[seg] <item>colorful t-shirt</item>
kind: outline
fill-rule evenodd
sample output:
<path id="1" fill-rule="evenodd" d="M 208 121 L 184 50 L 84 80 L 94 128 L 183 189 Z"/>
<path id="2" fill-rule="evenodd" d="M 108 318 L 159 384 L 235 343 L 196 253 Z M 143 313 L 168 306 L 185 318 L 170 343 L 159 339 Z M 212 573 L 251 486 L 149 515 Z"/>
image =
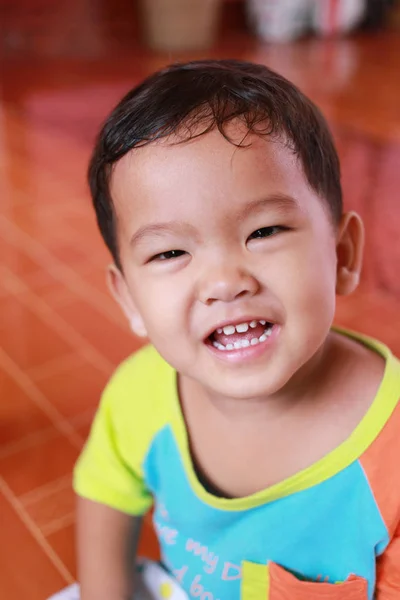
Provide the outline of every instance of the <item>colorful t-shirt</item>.
<path id="1" fill-rule="evenodd" d="M 310 600 L 321 597 L 325 600 L 398 600 L 400 596 L 400 403 L 400 363 L 385 346 L 370 339 L 357 336 L 358 340 L 383 356 L 386 362 L 384 376 L 376 397 L 366 415 L 345 442 L 308 468 L 269 488 L 245 498 L 226 499 L 214 496 L 205 489 L 198 479 L 189 450 L 188 436 L 177 392 L 177 374 L 150 345 L 121 364 L 106 388 L 88 441 L 75 469 L 74 486 L 79 495 L 133 515 L 143 515 L 154 504 L 154 522 L 164 562 L 191 598 L 203 600 Z"/>

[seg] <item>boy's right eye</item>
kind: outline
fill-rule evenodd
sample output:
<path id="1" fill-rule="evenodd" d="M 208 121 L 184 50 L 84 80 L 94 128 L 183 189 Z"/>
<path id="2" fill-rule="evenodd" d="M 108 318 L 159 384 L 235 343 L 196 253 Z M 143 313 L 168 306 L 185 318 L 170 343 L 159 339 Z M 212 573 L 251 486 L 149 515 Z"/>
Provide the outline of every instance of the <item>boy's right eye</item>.
<path id="1" fill-rule="evenodd" d="M 161 253 L 160 253 L 152 257 L 149 262 L 160 261 L 166 261 L 174 259 L 184 255 L 187 252 L 180 250 L 173 250 Z"/>

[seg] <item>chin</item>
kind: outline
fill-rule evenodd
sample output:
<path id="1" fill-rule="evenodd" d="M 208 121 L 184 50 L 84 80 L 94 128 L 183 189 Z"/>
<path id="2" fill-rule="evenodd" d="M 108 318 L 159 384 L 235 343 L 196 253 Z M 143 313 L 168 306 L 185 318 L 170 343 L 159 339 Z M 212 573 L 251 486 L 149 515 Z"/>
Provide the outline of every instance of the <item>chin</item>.
<path id="1" fill-rule="evenodd" d="M 255 382 L 254 378 L 250 378 L 247 382 L 245 377 L 238 381 L 234 381 L 231 385 L 223 386 L 219 385 L 212 388 L 218 394 L 225 397 L 240 401 L 243 401 L 260 398 L 260 399 L 267 398 L 277 393 L 282 389 L 283 389 L 290 379 L 290 377 L 275 378 L 275 376 L 273 381 L 261 381 Z"/>

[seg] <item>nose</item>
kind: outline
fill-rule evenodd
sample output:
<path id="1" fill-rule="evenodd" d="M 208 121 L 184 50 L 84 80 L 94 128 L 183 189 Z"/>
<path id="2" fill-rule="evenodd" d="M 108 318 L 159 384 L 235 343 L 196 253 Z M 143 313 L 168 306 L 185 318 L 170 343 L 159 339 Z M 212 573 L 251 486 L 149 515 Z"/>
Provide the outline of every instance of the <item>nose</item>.
<path id="1" fill-rule="evenodd" d="M 256 278 L 245 269 L 236 264 L 233 261 L 228 263 L 215 263 L 208 266 L 200 282 L 198 296 L 199 300 L 206 305 L 210 305 L 217 301 L 226 302 L 231 302 L 242 297 L 255 295 L 259 289 L 259 284 Z"/>

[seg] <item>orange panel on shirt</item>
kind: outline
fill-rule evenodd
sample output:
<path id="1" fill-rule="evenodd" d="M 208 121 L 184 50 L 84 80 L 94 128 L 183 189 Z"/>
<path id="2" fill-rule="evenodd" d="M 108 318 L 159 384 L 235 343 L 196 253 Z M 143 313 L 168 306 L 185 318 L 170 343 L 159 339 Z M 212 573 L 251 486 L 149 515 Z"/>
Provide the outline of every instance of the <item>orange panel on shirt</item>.
<path id="1" fill-rule="evenodd" d="M 400 469 L 399 465 L 400 459 L 400 402 L 377 438 L 363 454 L 359 460 L 367 477 L 381 514 L 389 533 L 391 539 L 396 529 L 399 525 L 400 519 Z"/>

